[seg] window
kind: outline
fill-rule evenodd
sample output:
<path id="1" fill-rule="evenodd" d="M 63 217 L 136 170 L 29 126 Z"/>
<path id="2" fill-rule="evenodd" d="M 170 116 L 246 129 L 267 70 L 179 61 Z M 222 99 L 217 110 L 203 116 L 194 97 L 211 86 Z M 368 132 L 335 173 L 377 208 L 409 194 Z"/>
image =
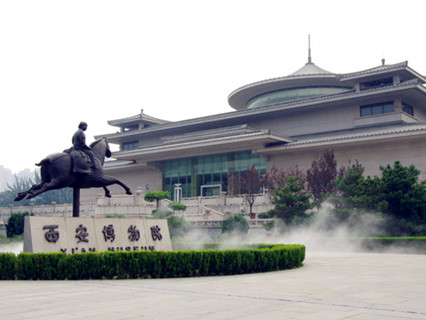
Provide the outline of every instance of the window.
<path id="1" fill-rule="evenodd" d="M 393 85 L 393 79 L 391 78 L 385 78 L 383 79 L 375 80 L 367 82 L 360 83 L 360 86 L 361 90 L 376 88 L 380 87 Z"/>
<path id="2" fill-rule="evenodd" d="M 133 141 L 131 142 L 126 142 L 122 144 L 122 151 L 126 151 L 130 150 L 137 149 L 139 144 L 138 141 Z"/>
<path id="3" fill-rule="evenodd" d="M 343 87 L 302 87 L 298 88 L 293 88 L 289 89 L 270 92 L 263 94 L 252 99 L 248 103 L 248 109 L 274 105 L 286 103 L 292 101 L 307 99 L 324 96 L 339 94 L 351 91 L 353 91 L 353 88 Z"/>
<path id="4" fill-rule="evenodd" d="M 403 112 L 412 116 L 414 116 L 414 108 L 411 106 L 403 102 L 402 103 L 402 110 Z"/>
<path id="5" fill-rule="evenodd" d="M 123 128 L 123 130 L 124 132 L 137 130 L 139 129 L 138 125 L 134 125 L 132 126 L 128 126 Z"/>
<path id="6" fill-rule="evenodd" d="M 376 104 L 361 106 L 360 109 L 360 115 L 361 117 L 377 115 L 394 112 L 394 106 L 392 100 L 391 102 L 387 102 Z"/>
<path id="7" fill-rule="evenodd" d="M 242 174 L 246 170 L 250 168 L 252 164 L 257 164 L 257 169 L 262 173 L 266 173 L 266 162 L 257 155 L 253 154 L 250 151 L 234 152 L 196 157 L 170 160 L 164 161 L 163 174 L 163 190 L 169 191 L 172 196 L 174 193 L 174 184 L 178 182 L 182 184 L 182 197 L 193 197 L 202 195 L 202 190 L 214 191 L 214 195 L 218 195 L 217 190 L 222 191 L 226 191 L 228 182 L 228 173 L 231 171 L 237 174 Z M 212 186 L 211 190 L 208 186 Z"/>

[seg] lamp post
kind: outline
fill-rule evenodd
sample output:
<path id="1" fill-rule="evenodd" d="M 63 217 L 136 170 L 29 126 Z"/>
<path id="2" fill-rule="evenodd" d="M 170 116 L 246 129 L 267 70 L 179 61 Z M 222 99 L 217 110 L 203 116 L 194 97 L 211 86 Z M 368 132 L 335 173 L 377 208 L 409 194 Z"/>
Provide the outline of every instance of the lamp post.
<path id="1" fill-rule="evenodd" d="M 182 197 L 182 184 L 178 183 L 176 185 L 175 183 L 174 194 L 174 198 L 176 202 L 180 202 Z"/>

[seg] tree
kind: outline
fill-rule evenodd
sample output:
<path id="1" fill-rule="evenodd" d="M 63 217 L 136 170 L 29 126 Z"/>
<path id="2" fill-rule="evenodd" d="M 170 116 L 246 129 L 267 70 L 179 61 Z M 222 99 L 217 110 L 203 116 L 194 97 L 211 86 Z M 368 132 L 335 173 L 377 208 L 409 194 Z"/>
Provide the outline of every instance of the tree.
<path id="1" fill-rule="evenodd" d="M 306 211 L 314 207 L 315 203 L 310 201 L 311 195 L 306 193 L 304 190 L 305 186 L 298 183 L 299 177 L 289 177 L 285 186 L 277 189 L 274 192 L 274 197 L 272 201 L 274 208 L 269 211 L 269 215 L 280 218 L 289 225 L 298 223 L 304 221 L 308 217 Z"/>
<path id="2" fill-rule="evenodd" d="M 188 208 L 185 205 L 179 202 L 171 202 L 168 206 L 169 208 L 173 210 L 173 215 L 175 212 L 176 211 L 184 211 Z"/>
<path id="3" fill-rule="evenodd" d="M 256 199 L 256 196 L 260 191 L 264 184 L 264 179 L 256 168 L 256 164 L 253 164 L 250 168 L 246 170 L 241 174 L 237 174 L 233 172 L 228 173 L 228 189 L 230 194 L 234 194 L 238 192 L 243 196 L 244 200 L 248 203 L 250 208 L 249 210 L 251 215 L 253 214 L 252 209 L 254 203 Z"/>
<path id="4" fill-rule="evenodd" d="M 394 216 L 405 220 L 409 220 L 415 223 L 424 223 L 424 219 L 426 218 L 426 187 L 424 183 L 418 183 L 418 178 L 421 172 L 412 165 L 408 167 L 402 166 L 400 162 L 396 161 L 392 168 L 389 164 L 385 167 L 381 166 L 380 169 L 382 172 L 382 191 L 384 200 L 387 202 L 387 211 Z"/>
<path id="5" fill-rule="evenodd" d="M 40 175 L 35 171 L 34 179 L 26 177 L 19 177 L 15 175 L 12 185 L 8 185 L 6 191 L 0 193 L 0 206 L 7 206 L 15 203 L 14 200 L 18 194 L 18 193 L 23 192 L 31 188 L 35 184 L 41 183 Z M 50 205 L 53 201 L 59 204 L 72 203 L 72 188 L 65 188 L 57 190 L 51 190 L 44 193 L 33 199 L 29 200 L 21 199 L 20 205 L 26 206 L 32 203 L 35 205 Z"/>
<path id="6" fill-rule="evenodd" d="M 311 168 L 307 170 L 307 187 L 308 191 L 312 193 L 314 200 L 322 200 L 324 195 L 334 193 L 336 189 L 332 181 L 336 179 L 337 175 L 337 163 L 335 159 L 333 150 L 329 149 L 324 149 L 321 153 L 317 154 L 311 164 Z"/>
<path id="7" fill-rule="evenodd" d="M 364 211 L 382 213 L 388 222 L 385 228 L 388 234 L 422 234 L 426 229 L 425 218 L 426 220 L 426 187 L 425 183 L 419 183 L 418 179 L 420 172 L 412 165 L 408 167 L 402 166 L 400 162 L 396 161 L 393 166 L 380 167 L 382 174 L 382 178 L 376 177 L 363 177 L 364 168 L 357 163 L 347 170 L 343 175 L 338 177 L 335 182 L 339 195 L 335 198 L 341 197 L 342 201 L 336 201 L 339 205 L 335 211 L 338 215 L 346 210 L 345 214 L 348 218 L 352 214 Z"/>
<path id="8" fill-rule="evenodd" d="M 289 177 L 297 177 L 298 184 L 304 184 L 306 181 L 306 176 L 304 172 L 298 166 L 290 167 L 286 169 L 279 168 L 273 165 L 271 169 L 266 172 L 264 180 L 265 180 L 265 187 L 267 188 L 269 193 L 273 195 L 275 190 L 285 186 Z"/>
<path id="9" fill-rule="evenodd" d="M 364 171 L 364 167 L 357 162 L 346 170 L 341 171 L 345 173 L 339 176 L 334 182 L 338 194 L 342 199 L 342 208 L 355 209 L 364 209 L 371 211 L 379 212 L 384 210 L 387 208 L 387 204 L 383 197 L 382 182 L 380 178 L 376 177 L 371 178 L 369 175 L 366 179 L 363 175 Z"/>
<path id="10" fill-rule="evenodd" d="M 25 213 L 12 213 L 7 222 L 6 227 L 7 237 L 12 237 L 15 235 L 21 235 L 24 231 L 24 224 L 25 216 L 31 215 L 27 212 L 23 212 Z"/>
<path id="11" fill-rule="evenodd" d="M 144 199 L 145 200 L 149 202 L 153 202 L 156 201 L 156 208 L 158 211 L 159 207 L 159 201 L 163 199 L 167 199 L 170 198 L 170 193 L 167 191 L 152 191 L 145 194 Z"/>
<path id="12" fill-rule="evenodd" d="M 241 214 L 236 214 L 238 215 L 233 215 L 223 220 L 221 226 L 222 233 L 229 233 L 227 234 L 235 233 L 241 235 L 246 235 L 250 227 L 248 222 L 246 218 Z"/>

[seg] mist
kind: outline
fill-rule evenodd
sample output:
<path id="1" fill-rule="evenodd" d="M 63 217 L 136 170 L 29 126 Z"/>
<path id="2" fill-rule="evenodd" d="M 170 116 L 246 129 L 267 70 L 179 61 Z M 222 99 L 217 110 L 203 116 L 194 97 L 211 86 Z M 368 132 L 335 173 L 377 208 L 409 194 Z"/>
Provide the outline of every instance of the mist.
<path id="1" fill-rule="evenodd" d="M 325 201 L 318 212 L 313 213 L 313 218 L 306 224 L 295 226 L 286 226 L 279 219 L 275 219 L 275 226 L 270 232 L 262 228 L 257 229 L 251 228 L 247 234 L 220 234 L 220 230 L 196 229 L 191 229 L 181 237 L 174 239 L 173 250 L 188 249 L 199 250 L 204 248 L 204 244 L 213 242 L 222 243 L 219 249 L 233 248 L 249 244 L 300 244 L 305 245 L 307 254 L 325 255 L 330 254 L 355 253 L 368 252 L 391 253 L 424 254 L 426 250 L 412 246 L 395 245 L 391 246 L 377 245 L 373 246 L 365 246 L 365 242 L 359 237 L 368 237 L 383 236 L 383 230 L 385 225 L 390 223 L 389 218 L 373 213 L 354 214 L 343 222 L 338 221 L 332 211 L 333 206 Z M 0 244 L 0 252 L 12 252 L 17 254 L 23 251 L 23 242 L 13 242 L 15 243 Z"/>
<path id="2" fill-rule="evenodd" d="M 246 235 L 233 234 L 227 235 L 219 234 L 217 238 L 213 238 L 207 234 L 205 230 L 199 229 L 190 230 L 184 237 L 179 238 L 179 243 L 185 244 L 185 248 L 192 249 L 202 249 L 204 243 L 213 242 L 219 242 L 224 244 L 220 247 L 224 249 L 238 247 L 238 245 L 255 244 L 261 243 L 266 244 L 300 244 L 305 245 L 307 254 L 325 255 L 329 254 L 356 253 L 374 252 L 379 253 L 398 253 L 417 254 L 425 252 L 419 248 L 399 245 L 392 246 L 376 245 L 373 247 L 360 238 L 363 237 L 379 237 L 384 235 L 384 226 L 389 223 L 389 218 L 376 213 L 370 213 L 354 214 L 344 222 L 338 221 L 332 211 L 333 206 L 325 201 L 318 211 L 314 213 L 312 220 L 308 223 L 296 226 L 286 226 L 278 219 L 275 220 L 275 226 L 270 232 L 263 229 L 250 229 Z"/>
<path id="3" fill-rule="evenodd" d="M 11 253 L 18 254 L 22 252 L 23 252 L 23 243 L 22 241 L 20 242 L 15 242 L 0 244 L 0 252 L 3 253 Z"/>

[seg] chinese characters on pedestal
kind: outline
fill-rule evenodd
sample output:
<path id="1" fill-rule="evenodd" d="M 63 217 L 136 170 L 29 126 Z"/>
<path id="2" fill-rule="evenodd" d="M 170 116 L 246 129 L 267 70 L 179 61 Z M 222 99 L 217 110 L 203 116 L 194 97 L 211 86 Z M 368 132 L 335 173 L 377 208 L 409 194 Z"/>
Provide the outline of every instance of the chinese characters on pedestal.
<path id="1" fill-rule="evenodd" d="M 154 246 L 148 246 L 147 243 L 138 243 L 141 239 L 141 232 L 135 224 L 130 224 L 127 229 L 126 238 L 133 243 L 132 246 L 127 245 L 121 246 L 119 244 L 115 247 L 110 247 L 109 244 L 112 244 L 116 239 L 117 233 L 116 235 L 117 230 L 124 230 L 116 227 L 112 224 L 103 225 L 102 234 L 102 238 L 105 243 L 108 243 L 106 250 L 111 251 L 115 251 L 122 250 L 120 251 L 155 250 Z M 71 244 L 71 253 L 93 251 L 98 251 L 95 247 L 96 239 L 96 235 L 88 231 L 88 226 L 82 223 L 75 229 L 74 239 L 75 237 L 75 247 Z M 59 225 L 44 225 L 43 227 L 45 240 L 49 243 L 56 243 L 60 237 L 60 232 L 58 231 Z M 150 226 L 151 239 L 155 242 L 163 239 L 159 225 Z M 85 244 L 92 247 L 88 248 L 79 248 L 78 244 Z M 66 253 L 67 249 L 60 248 L 62 252 Z"/>

